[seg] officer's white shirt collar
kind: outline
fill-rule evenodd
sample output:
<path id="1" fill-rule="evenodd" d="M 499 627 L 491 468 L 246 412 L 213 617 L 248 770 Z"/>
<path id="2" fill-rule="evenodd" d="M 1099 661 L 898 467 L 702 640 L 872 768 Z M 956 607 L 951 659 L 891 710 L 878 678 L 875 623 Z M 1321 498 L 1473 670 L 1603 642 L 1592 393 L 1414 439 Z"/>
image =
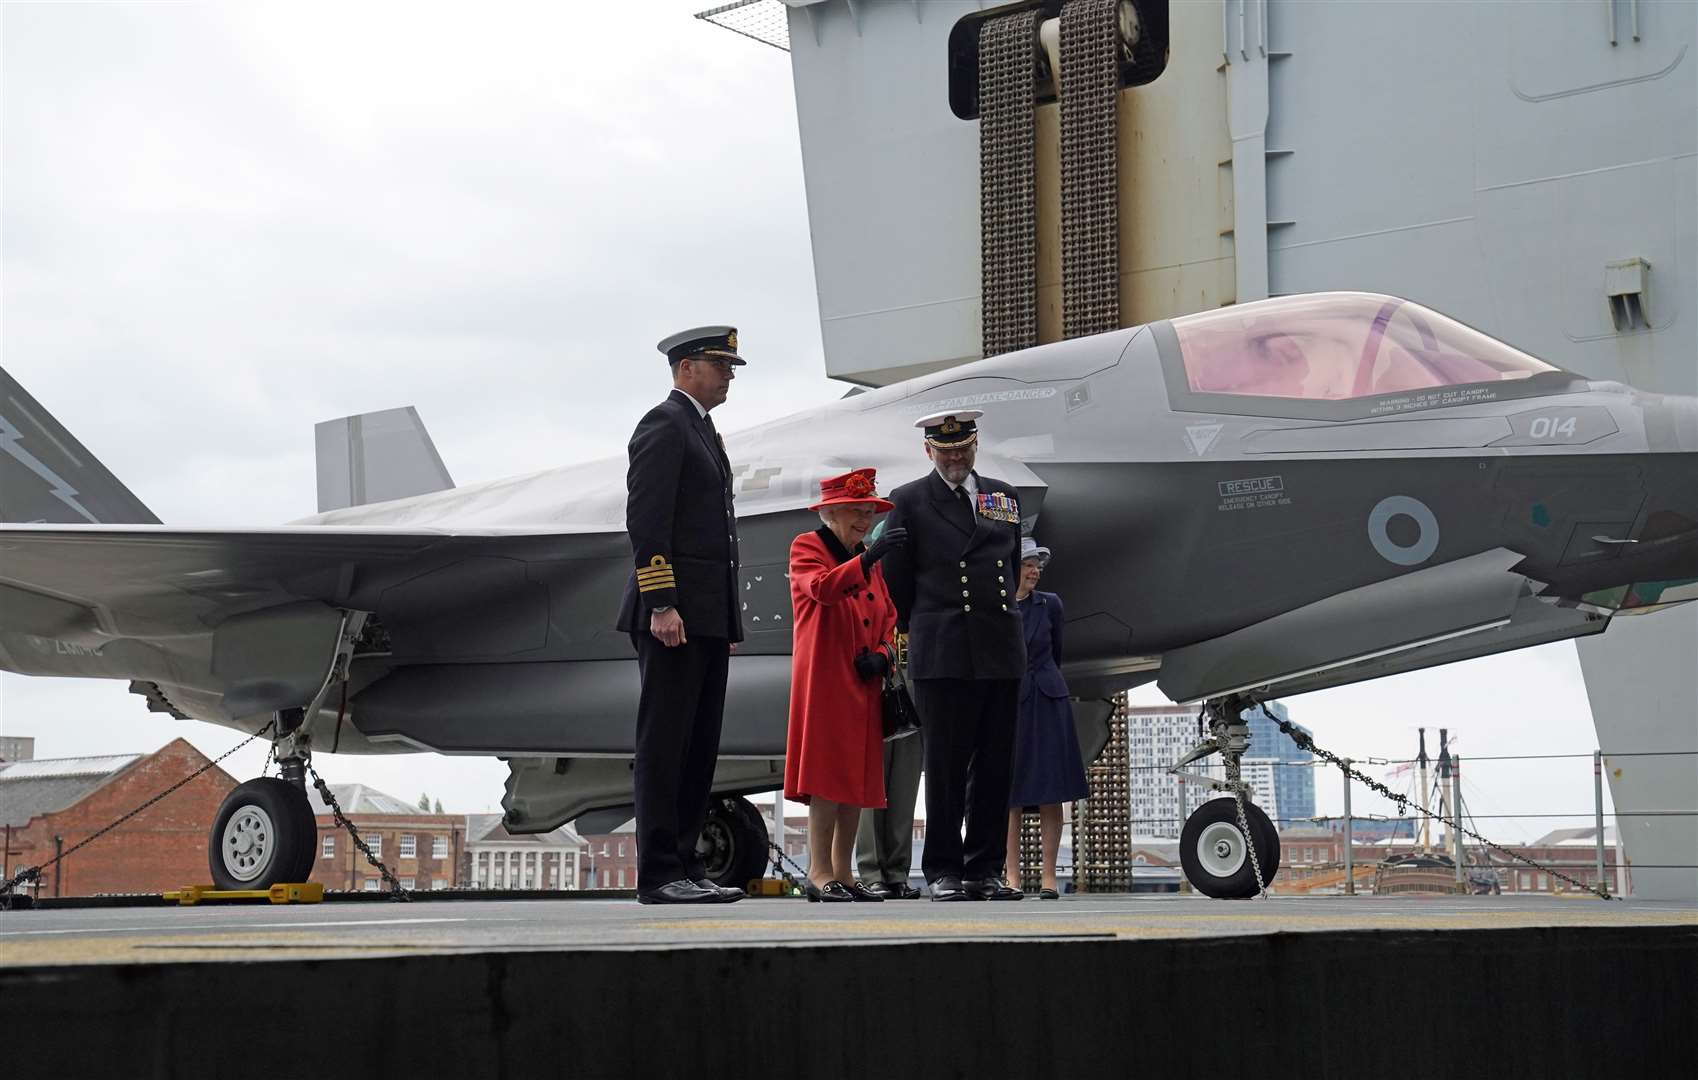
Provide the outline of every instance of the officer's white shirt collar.
<path id="1" fill-rule="evenodd" d="M 970 471 L 965 481 L 958 485 L 950 482 L 938 471 L 939 478 L 950 488 L 952 494 L 959 488 L 966 488 L 970 500 L 975 499 L 978 492 L 978 487 L 976 474 Z"/>
<path id="2" fill-rule="evenodd" d="M 707 418 L 708 411 L 704 406 L 685 391 L 677 387 L 673 387 L 676 391 L 684 396 L 694 407 L 698 413 L 699 418 Z"/>

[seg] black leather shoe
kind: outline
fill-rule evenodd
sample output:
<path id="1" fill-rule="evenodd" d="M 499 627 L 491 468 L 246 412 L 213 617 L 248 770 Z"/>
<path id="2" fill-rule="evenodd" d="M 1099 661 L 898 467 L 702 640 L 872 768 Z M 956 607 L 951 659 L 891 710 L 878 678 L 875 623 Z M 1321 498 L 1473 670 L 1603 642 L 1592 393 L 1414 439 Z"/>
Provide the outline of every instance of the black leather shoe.
<path id="1" fill-rule="evenodd" d="M 908 900 L 917 899 L 922 895 L 920 890 L 905 882 L 892 884 L 887 886 L 891 891 L 890 895 L 892 899 Z"/>
<path id="2" fill-rule="evenodd" d="M 826 903 L 839 902 L 853 902 L 857 898 L 841 881 L 833 880 L 819 890 L 819 900 Z"/>
<path id="3" fill-rule="evenodd" d="M 1005 883 L 1002 879 L 994 877 L 965 882 L 964 890 L 976 900 L 999 901 L 1018 901 L 1024 899 L 1024 893 Z"/>
<path id="4" fill-rule="evenodd" d="M 717 893 L 703 889 L 694 882 L 686 879 L 680 879 L 650 890 L 639 890 L 637 897 L 640 904 L 705 904 L 722 902 Z"/>
<path id="5" fill-rule="evenodd" d="M 886 897 L 860 881 L 856 880 L 848 883 L 846 887 L 856 902 L 882 902 Z"/>
<path id="6" fill-rule="evenodd" d="M 930 882 L 931 900 L 936 901 L 963 901 L 971 899 L 958 877 L 944 876 Z"/>
<path id="7" fill-rule="evenodd" d="M 721 886 L 704 877 L 696 880 L 695 884 L 701 888 L 717 895 L 719 903 L 730 903 L 746 898 L 747 894 L 744 890 L 738 888 Z"/>
<path id="8" fill-rule="evenodd" d="M 898 898 L 897 892 L 898 886 L 880 881 L 860 886 L 880 899 L 894 899 Z"/>

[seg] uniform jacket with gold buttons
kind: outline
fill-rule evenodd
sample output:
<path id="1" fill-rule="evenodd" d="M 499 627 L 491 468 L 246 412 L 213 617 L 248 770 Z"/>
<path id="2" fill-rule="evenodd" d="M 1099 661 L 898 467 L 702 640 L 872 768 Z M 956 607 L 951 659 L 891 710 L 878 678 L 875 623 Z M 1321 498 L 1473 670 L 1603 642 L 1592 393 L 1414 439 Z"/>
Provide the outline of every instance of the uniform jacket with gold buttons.
<path id="1" fill-rule="evenodd" d="M 634 554 L 634 570 L 625 587 L 617 627 L 631 633 L 648 632 L 650 612 L 659 605 L 677 608 L 688 636 L 742 641 L 743 635 L 737 589 L 739 554 L 730 465 L 721 440 L 684 393 L 676 389 L 642 418 L 630 440 L 626 526 Z"/>
<path id="2" fill-rule="evenodd" d="M 934 469 L 925 477 L 896 488 L 889 497 L 894 506 L 886 527 L 906 527 L 909 534 L 907 547 L 893 551 L 883 562 L 886 580 L 898 610 L 898 626 L 909 634 L 909 674 L 911 678 L 1021 679 L 1026 671 L 1025 643 L 1016 603 L 1020 540 L 1017 493 L 1010 484 L 976 474 L 979 494 L 970 510 Z"/>

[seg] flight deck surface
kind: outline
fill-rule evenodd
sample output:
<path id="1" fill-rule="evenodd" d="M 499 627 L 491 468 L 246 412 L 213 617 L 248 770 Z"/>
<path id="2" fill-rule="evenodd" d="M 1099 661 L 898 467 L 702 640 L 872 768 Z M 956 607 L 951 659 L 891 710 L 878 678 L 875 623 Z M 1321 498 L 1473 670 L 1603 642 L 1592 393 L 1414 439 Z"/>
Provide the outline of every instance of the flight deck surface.
<path id="1" fill-rule="evenodd" d="M 623 900 L 384 902 L 23 911 L 0 913 L 0 966 L 324 959 L 505 951 L 788 946 L 849 946 L 921 942 L 1206 939 L 1230 936 L 1328 932 L 1508 930 L 1522 928 L 1685 928 L 1698 931 L 1698 903 L 1547 897 L 1282 897 L 1232 902 L 1191 897 L 1078 895 L 1055 901 L 935 904 L 926 900 L 824 905 L 793 899 L 749 899 L 733 905 L 660 907 Z"/>
<path id="2" fill-rule="evenodd" d="M 1086 896 L 1050 902 L 936 904 L 925 900 L 827 906 L 790 899 L 755 899 L 719 907 L 644 907 L 629 899 L 440 899 L 395 904 L 374 896 L 320 905 L 60 908 L 0 912 L 0 999 L 15 1030 L 68 1032 L 52 1050 L 58 1075 L 240 1075 L 252 1069 L 256 1045 L 275 1048 L 280 1075 L 513 1077 L 534 1075 L 727 1077 L 774 1069 L 789 1075 L 864 1077 L 870 1054 L 928 1066 L 902 1075 L 974 1076 L 1196 1075 L 1200 1053 L 1214 1075 L 1394 1076 L 1477 1075 L 1664 1075 L 1690 1061 L 1689 1019 L 1698 1013 L 1698 904 L 1541 897 L 1280 897 L 1231 903 L 1184 896 Z M 1361 1036 L 1414 1010 L 1446 1037 L 1405 1041 Z"/>

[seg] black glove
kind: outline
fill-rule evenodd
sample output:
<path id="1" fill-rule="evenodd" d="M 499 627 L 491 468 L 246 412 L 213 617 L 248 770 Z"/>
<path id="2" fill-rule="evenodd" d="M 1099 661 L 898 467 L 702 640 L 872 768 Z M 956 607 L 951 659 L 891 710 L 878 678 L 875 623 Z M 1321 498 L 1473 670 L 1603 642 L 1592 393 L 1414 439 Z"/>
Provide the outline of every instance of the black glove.
<path id="1" fill-rule="evenodd" d="M 864 679 L 881 678 L 890 671 L 890 662 L 888 657 L 882 650 L 872 651 L 863 649 L 854 659 L 854 664 L 857 674 Z"/>
<path id="2" fill-rule="evenodd" d="M 903 527 L 886 528 L 874 543 L 865 549 L 861 555 L 864 572 L 869 573 L 874 565 L 895 549 L 907 545 L 908 531 Z"/>

